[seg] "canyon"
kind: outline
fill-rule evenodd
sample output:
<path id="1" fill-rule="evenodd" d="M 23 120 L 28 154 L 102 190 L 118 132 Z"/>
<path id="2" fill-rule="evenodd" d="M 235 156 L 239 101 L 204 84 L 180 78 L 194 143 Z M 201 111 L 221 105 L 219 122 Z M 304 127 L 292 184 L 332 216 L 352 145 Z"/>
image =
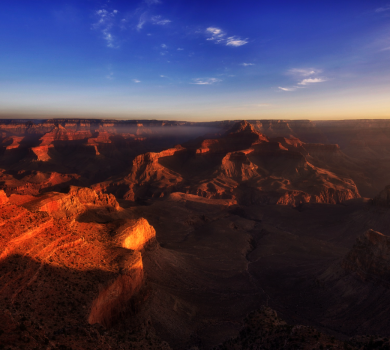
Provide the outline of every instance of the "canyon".
<path id="1" fill-rule="evenodd" d="M 267 120 L 203 122 L 199 123 L 171 121 L 74 119 L 10 120 L 2 119 L 0 125 L 0 321 L 0 349 L 259 349 L 325 349 L 389 349 L 390 244 L 390 120 L 311 121 L 307 120 Z"/>

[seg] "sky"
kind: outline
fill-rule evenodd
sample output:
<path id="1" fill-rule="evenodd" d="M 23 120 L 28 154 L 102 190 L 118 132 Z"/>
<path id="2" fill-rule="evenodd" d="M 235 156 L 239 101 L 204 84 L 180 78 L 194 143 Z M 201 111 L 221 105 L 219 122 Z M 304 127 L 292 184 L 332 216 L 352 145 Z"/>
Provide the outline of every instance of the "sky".
<path id="1" fill-rule="evenodd" d="M 0 116 L 69 116 L 138 119 L 162 119 L 200 121 L 235 119 L 331 119 L 390 118 L 390 0 L 349 1 L 317 0 L 303 1 L 167 0 L 55 0 L 2 0 L 0 15 Z"/>

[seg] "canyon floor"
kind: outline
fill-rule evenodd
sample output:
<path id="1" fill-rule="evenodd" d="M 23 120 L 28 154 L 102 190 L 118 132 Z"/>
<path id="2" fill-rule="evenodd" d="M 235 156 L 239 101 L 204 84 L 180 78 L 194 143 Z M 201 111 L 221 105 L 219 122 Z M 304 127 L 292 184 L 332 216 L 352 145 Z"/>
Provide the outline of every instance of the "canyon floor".
<path id="1" fill-rule="evenodd" d="M 390 344 L 390 186 L 390 120 L 329 121 L 232 121 L 205 123 L 63 119 L 26 121 L 0 120 L 0 321 L 0 349 L 341 349 L 390 349 Z"/>

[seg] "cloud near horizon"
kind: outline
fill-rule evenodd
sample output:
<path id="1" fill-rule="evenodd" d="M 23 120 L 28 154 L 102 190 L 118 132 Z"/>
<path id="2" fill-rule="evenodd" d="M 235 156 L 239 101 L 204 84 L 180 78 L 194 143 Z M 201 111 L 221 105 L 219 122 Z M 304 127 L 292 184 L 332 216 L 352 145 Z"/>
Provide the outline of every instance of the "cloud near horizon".
<path id="1" fill-rule="evenodd" d="M 294 79 L 301 80 L 296 83 L 299 86 L 285 87 L 278 87 L 280 90 L 285 91 L 294 91 L 298 89 L 298 88 L 302 88 L 306 87 L 311 84 L 324 82 L 328 80 L 327 78 L 317 76 L 323 71 L 321 69 L 311 68 L 291 68 L 293 69 L 289 69 L 286 73 L 287 75 L 291 75 L 296 78 Z"/>

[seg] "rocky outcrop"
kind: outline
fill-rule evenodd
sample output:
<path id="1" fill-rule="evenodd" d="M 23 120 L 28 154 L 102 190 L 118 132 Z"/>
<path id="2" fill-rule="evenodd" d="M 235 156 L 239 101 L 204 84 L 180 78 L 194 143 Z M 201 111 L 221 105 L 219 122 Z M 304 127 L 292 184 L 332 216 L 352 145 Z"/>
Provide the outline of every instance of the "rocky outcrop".
<path id="1" fill-rule="evenodd" d="M 118 206 L 113 196 L 99 194 L 92 190 L 72 187 L 68 194 L 54 194 L 42 200 L 40 204 L 20 206 L 4 202 L 0 211 L 0 268 L 2 272 L 2 285 L 0 289 L 0 305 L 2 310 L 7 303 L 17 303 L 19 309 L 26 313 L 39 313 L 41 327 L 52 329 L 53 322 L 56 327 L 72 327 L 86 318 L 89 324 L 98 323 L 105 327 L 109 328 L 125 315 L 135 312 L 136 303 L 144 301 L 145 295 L 141 295 L 140 299 L 136 299 L 144 284 L 144 273 L 141 253 L 132 249 L 142 250 L 155 239 L 155 230 L 144 218 L 123 223 L 117 233 L 112 235 L 110 226 L 70 220 L 81 204 L 90 205 L 105 205 Z M 72 215 L 57 216 L 58 211 L 69 211 Z M 6 197 L 4 192 L 0 192 L 0 198 Z M 14 271 L 14 263 L 18 267 Z"/>
<path id="2" fill-rule="evenodd" d="M 390 237 L 386 236 L 379 232 L 372 230 L 368 230 L 361 236 L 357 240 L 355 244 L 342 263 L 342 267 L 348 272 L 352 272 L 357 276 L 364 281 L 370 280 L 390 288 Z"/>
<path id="3" fill-rule="evenodd" d="M 11 137 L 5 138 L 2 143 L 2 144 L 6 146 L 6 150 L 10 150 L 15 149 L 19 147 L 21 142 L 24 138 L 24 137 L 13 136 Z"/>
<path id="4" fill-rule="evenodd" d="M 222 173 L 229 178 L 236 179 L 240 181 L 247 181 L 252 177 L 257 175 L 256 171 L 258 167 L 250 161 L 246 155 L 246 152 L 232 152 L 234 153 L 229 153 L 222 159 L 222 163 L 220 168 Z"/>
<path id="5" fill-rule="evenodd" d="M 154 245 L 156 242 L 156 232 L 154 228 L 150 225 L 146 219 L 142 218 L 136 220 L 129 220 L 119 228 L 116 232 L 115 236 L 115 240 L 119 246 L 129 249 L 133 250 L 140 251 L 146 248 L 146 247 Z"/>
<path id="6" fill-rule="evenodd" d="M 178 183 L 182 181 L 182 179 L 179 174 L 164 167 L 159 163 L 159 159 L 175 155 L 175 154 L 184 150 L 185 149 L 180 146 L 157 153 L 151 152 L 137 156 L 133 161 L 131 173 L 126 177 L 122 183 L 127 184 L 129 190 L 124 194 L 123 198 L 133 201 L 146 195 L 150 189 L 151 185 L 158 190 L 156 194 L 152 189 L 150 194 L 152 197 L 157 195 L 158 196 L 167 192 L 172 192 L 172 188 Z"/>
<path id="7" fill-rule="evenodd" d="M 65 194 L 61 193 L 51 192 L 43 195 L 32 201 L 23 204 L 23 206 L 32 211 L 44 211 L 56 218 L 60 218 L 64 217 L 69 218 L 75 217 L 90 208 L 97 207 L 104 207 L 108 212 L 117 210 L 120 207 L 114 196 L 110 194 L 104 194 L 88 188 L 84 188 L 73 186 L 71 186 L 69 193 Z"/>
<path id="8" fill-rule="evenodd" d="M 9 200 L 6 194 L 3 190 L 0 190 L 0 205 L 1 205 L 5 204 L 9 202 Z"/>

